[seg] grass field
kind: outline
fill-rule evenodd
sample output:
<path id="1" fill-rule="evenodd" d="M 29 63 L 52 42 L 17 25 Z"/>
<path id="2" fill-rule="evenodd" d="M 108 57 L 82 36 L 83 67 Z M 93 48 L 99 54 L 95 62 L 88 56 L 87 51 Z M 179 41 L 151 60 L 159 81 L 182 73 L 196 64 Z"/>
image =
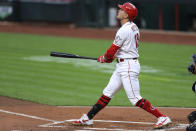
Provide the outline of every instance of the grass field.
<path id="1" fill-rule="evenodd" d="M 95 103 L 102 93 L 102 91 L 107 84 L 112 73 L 115 68 L 115 61 L 111 64 L 101 64 L 91 60 L 68 59 L 62 58 L 54 58 L 49 56 L 50 51 L 54 51 L 72 53 L 84 56 L 95 57 L 103 54 L 113 41 L 72 38 L 45 36 L 16 34 L 0 33 L 0 95 L 15 98 L 51 105 L 91 105 Z M 141 73 L 139 77 L 141 89 L 141 95 L 151 101 L 156 106 L 192 107 L 196 107 L 195 101 L 196 99 L 196 94 L 193 93 L 191 89 L 192 83 L 196 80 L 196 76 L 191 75 L 187 70 L 187 66 L 193 61 L 189 58 L 196 52 L 196 46 L 175 45 L 151 43 L 140 43 L 139 51 L 140 53 Z M 124 90 L 122 90 L 116 94 L 109 105 L 131 106 L 125 93 Z"/>

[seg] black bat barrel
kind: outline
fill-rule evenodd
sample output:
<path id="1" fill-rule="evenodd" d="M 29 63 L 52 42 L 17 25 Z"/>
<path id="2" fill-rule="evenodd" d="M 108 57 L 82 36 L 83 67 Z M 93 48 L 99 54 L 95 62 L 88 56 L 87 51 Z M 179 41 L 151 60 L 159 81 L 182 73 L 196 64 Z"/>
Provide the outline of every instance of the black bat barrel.
<path id="1" fill-rule="evenodd" d="M 51 51 L 50 56 L 60 57 L 69 58 L 77 58 L 84 59 L 97 60 L 97 58 L 88 57 L 84 56 L 81 56 L 73 54 L 64 53 L 58 52 L 52 52 Z"/>

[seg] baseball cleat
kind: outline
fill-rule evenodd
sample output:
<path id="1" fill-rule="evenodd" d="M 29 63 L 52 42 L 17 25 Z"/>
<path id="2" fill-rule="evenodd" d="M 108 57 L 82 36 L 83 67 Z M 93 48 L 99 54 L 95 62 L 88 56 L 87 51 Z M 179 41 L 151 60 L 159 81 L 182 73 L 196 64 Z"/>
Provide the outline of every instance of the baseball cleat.
<path id="1" fill-rule="evenodd" d="M 160 117 L 158 118 L 158 122 L 154 125 L 154 129 L 160 129 L 165 127 L 169 125 L 171 122 L 170 118 L 165 116 L 166 117 Z"/>
<path id="2" fill-rule="evenodd" d="M 79 119 L 75 121 L 72 122 L 72 125 L 77 126 L 84 126 L 93 125 L 93 120 L 89 120 L 88 116 L 86 114 L 82 114 L 84 115 Z"/>

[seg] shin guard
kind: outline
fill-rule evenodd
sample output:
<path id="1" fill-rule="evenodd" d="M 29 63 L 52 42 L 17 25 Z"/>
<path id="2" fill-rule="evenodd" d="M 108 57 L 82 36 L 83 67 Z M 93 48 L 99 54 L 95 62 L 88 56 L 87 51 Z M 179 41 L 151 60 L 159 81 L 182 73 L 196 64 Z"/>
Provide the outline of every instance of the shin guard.
<path id="1" fill-rule="evenodd" d="M 90 119 L 91 119 L 102 109 L 108 104 L 111 99 L 111 98 L 108 97 L 104 95 L 103 94 L 97 102 L 88 113 L 89 120 Z"/>

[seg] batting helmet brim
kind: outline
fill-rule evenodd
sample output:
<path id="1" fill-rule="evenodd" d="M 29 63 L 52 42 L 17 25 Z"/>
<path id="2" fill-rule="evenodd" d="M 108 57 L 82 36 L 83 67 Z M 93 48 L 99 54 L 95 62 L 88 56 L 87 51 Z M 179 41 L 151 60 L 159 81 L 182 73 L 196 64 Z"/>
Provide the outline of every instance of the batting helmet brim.
<path id="1" fill-rule="evenodd" d="M 119 4 L 118 3 L 118 7 L 126 12 L 126 10 L 124 6 Z"/>

